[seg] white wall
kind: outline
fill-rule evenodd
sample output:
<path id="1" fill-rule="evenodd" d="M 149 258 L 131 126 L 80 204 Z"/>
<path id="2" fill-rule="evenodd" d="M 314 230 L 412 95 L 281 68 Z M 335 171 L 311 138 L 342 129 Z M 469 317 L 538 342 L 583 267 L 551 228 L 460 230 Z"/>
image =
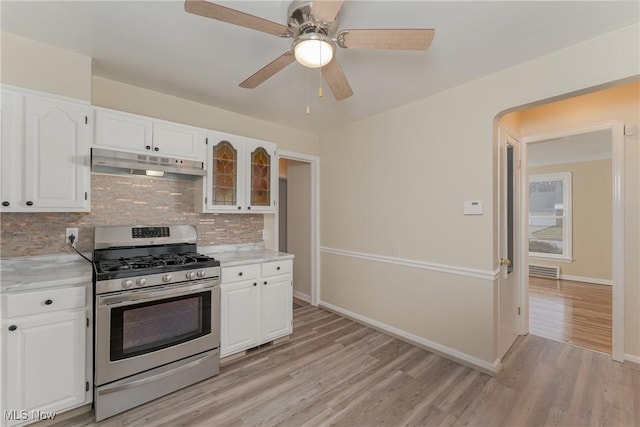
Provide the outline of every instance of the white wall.
<path id="1" fill-rule="evenodd" d="M 638 42 L 639 26 L 634 25 L 550 54 L 384 113 L 330 131 L 321 136 L 321 244 L 323 248 L 321 301 L 337 308 L 447 347 L 490 370 L 497 356 L 497 315 L 495 271 L 498 267 L 495 221 L 497 196 L 495 181 L 497 173 L 494 119 L 504 111 L 585 90 L 639 74 Z M 484 201 L 485 214 L 480 216 L 463 216 L 462 209 L 464 200 Z M 380 270 L 381 263 L 375 256 L 385 256 L 385 271 L 394 271 L 393 276 L 372 277 L 363 272 Z M 639 344 L 630 341 L 626 353 L 640 354 Z M 433 270 L 438 268 L 451 271 L 444 274 Z M 363 274 L 337 274 L 343 271 Z"/>

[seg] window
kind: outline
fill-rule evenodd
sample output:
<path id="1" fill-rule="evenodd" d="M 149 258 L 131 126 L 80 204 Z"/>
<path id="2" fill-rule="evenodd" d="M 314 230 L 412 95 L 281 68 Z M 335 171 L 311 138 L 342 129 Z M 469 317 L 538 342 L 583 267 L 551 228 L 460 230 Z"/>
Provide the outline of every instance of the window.
<path id="1" fill-rule="evenodd" d="M 534 175 L 529 176 L 529 256 L 571 260 L 572 227 L 571 222 L 571 172 L 566 172 L 548 174 Z"/>

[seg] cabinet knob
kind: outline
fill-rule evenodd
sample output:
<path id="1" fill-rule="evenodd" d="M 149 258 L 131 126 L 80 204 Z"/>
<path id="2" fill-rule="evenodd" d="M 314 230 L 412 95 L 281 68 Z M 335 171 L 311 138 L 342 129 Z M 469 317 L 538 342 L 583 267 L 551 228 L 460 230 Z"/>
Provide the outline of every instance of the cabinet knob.
<path id="1" fill-rule="evenodd" d="M 257 282 L 256 281 L 253 285 L 253 286 L 257 286 Z"/>
<path id="2" fill-rule="evenodd" d="M 282 268 L 279 266 L 277 266 L 277 270 L 280 270 Z"/>
<path id="3" fill-rule="evenodd" d="M 159 148 L 158 147 L 154 147 L 154 151 L 158 152 L 159 150 Z"/>
<path id="4" fill-rule="evenodd" d="M 264 281 L 263 284 L 266 285 L 267 285 L 267 281 Z"/>
<path id="5" fill-rule="evenodd" d="M 7 201 L 3 201 L 2 204 L 2 206 L 6 207 L 10 206 L 10 202 Z"/>
<path id="6" fill-rule="evenodd" d="M 146 145 L 145 149 L 146 148 L 148 150 L 152 149 L 151 148 L 151 146 L 150 145 Z"/>
<path id="7" fill-rule="evenodd" d="M 33 202 L 31 201 L 27 201 L 26 204 L 28 206 L 33 206 Z"/>
<path id="8" fill-rule="evenodd" d="M 11 325 L 8 327 L 9 331 L 15 331 L 17 328 L 17 326 L 15 325 Z"/>
<path id="9" fill-rule="evenodd" d="M 238 206 L 237 209 L 240 210 L 241 210 L 241 206 Z"/>
<path id="10" fill-rule="evenodd" d="M 242 270 L 241 272 L 238 273 L 239 276 L 242 276 L 243 274 Z"/>
<path id="11" fill-rule="evenodd" d="M 50 305 L 54 302 L 50 299 L 48 299 L 44 301 L 44 304 L 46 305 Z"/>
<path id="12" fill-rule="evenodd" d="M 248 206 L 247 209 L 250 210 L 251 208 L 251 206 Z"/>

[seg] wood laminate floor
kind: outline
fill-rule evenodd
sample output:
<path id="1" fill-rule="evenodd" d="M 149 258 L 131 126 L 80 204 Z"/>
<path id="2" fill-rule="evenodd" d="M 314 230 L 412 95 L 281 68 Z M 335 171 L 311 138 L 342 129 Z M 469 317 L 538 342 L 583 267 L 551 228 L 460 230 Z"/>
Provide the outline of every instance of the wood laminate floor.
<path id="1" fill-rule="evenodd" d="M 535 335 L 576 345 L 604 353 L 611 354 L 612 348 L 612 287 L 608 286 L 564 280 L 559 280 L 536 277 L 529 277 L 530 333 Z"/>
<path id="2" fill-rule="evenodd" d="M 640 425 L 640 369 L 634 365 L 614 363 L 608 356 L 532 335 L 519 338 L 504 360 L 504 368 L 498 377 L 491 377 L 314 306 L 305 306 L 294 311 L 294 333 L 289 341 L 223 366 L 219 375 L 96 424 L 89 413 L 64 421 L 64 426 L 330 426 L 568 426 L 596 426 L 635 427 Z"/>

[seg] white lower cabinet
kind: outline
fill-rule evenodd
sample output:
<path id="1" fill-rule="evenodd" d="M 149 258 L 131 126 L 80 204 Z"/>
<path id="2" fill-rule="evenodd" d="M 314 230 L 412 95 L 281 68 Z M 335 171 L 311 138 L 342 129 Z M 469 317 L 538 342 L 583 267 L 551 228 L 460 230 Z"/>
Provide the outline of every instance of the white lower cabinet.
<path id="1" fill-rule="evenodd" d="M 292 334 L 292 259 L 280 261 L 232 267 L 223 267 L 221 283 L 221 357 L 227 356 L 274 340 Z"/>
<path id="2" fill-rule="evenodd" d="M 3 353 L 2 380 L 3 411 L 2 424 L 8 427 L 37 421 L 91 401 L 88 384 L 87 353 L 88 321 L 84 286 L 46 291 L 27 292 L 3 295 L 3 311 L 5 316 L 2 320 L 2 349 Z"/>

